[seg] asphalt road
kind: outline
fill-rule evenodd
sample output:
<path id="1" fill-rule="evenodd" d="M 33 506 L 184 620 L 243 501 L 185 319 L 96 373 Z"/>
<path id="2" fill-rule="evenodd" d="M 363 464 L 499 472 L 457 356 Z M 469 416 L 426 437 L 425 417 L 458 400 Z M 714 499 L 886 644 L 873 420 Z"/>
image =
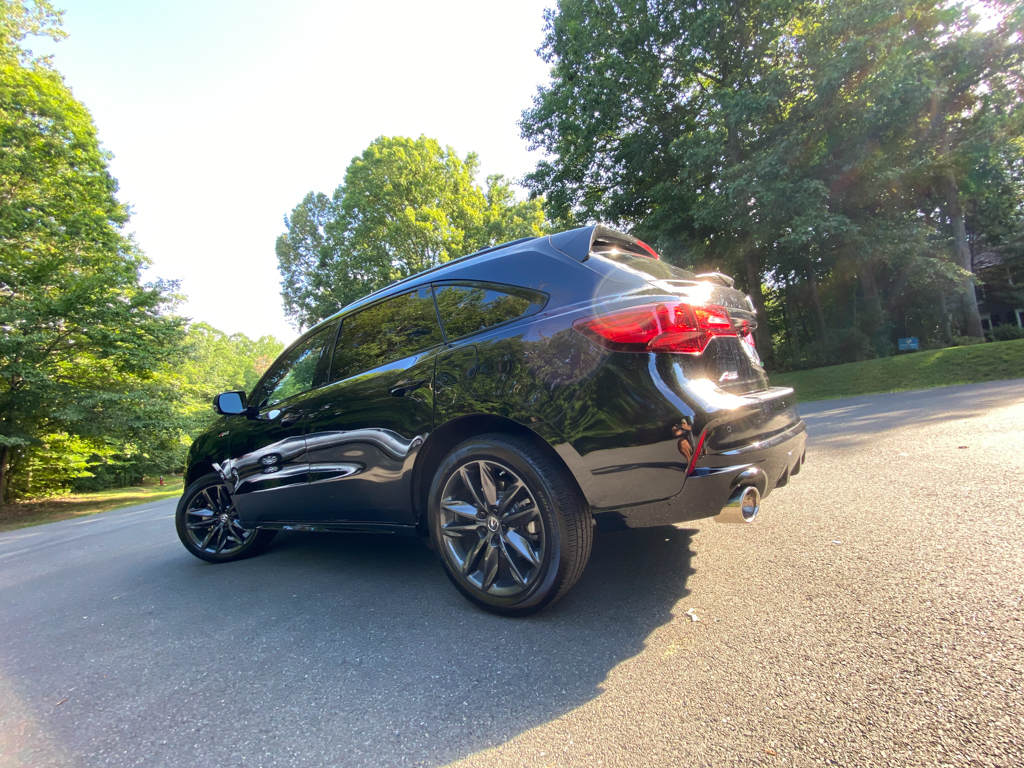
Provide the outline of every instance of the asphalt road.
<path id="1" fill-rule="evenodd" d="M 175 539 L 170 501 L 0 535 L 0 766 L 440 766 L 459 761 L 466 766 L 886 765 L 1019 766 L 1024 763 L 1024 380 L 812 404 L 803 408 L 812 436 L 805 470 L 766 500 L 756 525 L 653 529 L 599 536 L 587 571 L 571 594 L 539 617 L 513 621 L 484 614 L 459 597 L 422 543 L 380 536 L 283 534 L 263 557 L 216 567 L 191 558 Z"/>

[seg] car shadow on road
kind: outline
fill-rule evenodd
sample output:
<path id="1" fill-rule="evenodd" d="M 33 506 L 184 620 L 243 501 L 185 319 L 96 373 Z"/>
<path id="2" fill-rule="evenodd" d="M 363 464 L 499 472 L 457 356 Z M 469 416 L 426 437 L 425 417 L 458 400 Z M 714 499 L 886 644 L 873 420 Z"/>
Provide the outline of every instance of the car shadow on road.
<path id="1" fill-rule="evenodd" d="M 669 621 L 693 571 L 691 543 L 695 531 L 661 528 L 598 535 L 587 571 L 568 596 L 538 616 L 519 619 L 496 617 L 469 604 L 448 582 L 434 554 L 419 540 L 375 535 L 281 534 L 265 555 L 236 563 L 209 566 L 169 547 L 148 563 L 113 570 L 105 578 L 127 596 L 89 610 L 117 640 L 85 634 L 58 656 L 28 649 L 18 666 L 45 663 L 76 688 L 77 703 L 105 727 L 90 735 L 58 718 L 48 719 L 57 741 L 76 754 L 104 754 L 116 746 L 130 765 L 144 746 L 137 733 L 145 732 L 146 763 L 164 765 L 235 765 L 243 754 L 265 765 L 442 765 L 496 745 L 597 698 L 610 669 L 641 651 L 650 632 Z M 131 700 L 131 716 L 120 715 L 112 701 Z M 145 667 L 144 684 L 128 672 Z M 210 727 L 218 721 L 230 722 L 231 728 Z M 76 602 L 72 586 L 66 600 Z"/>
<path id="2" fill-rule="evenodd" d="M 385 746 L 375 757 L 376 764 L 441 765 L 503 742 L 524 731 L 563 715 L 598 696 L 610 669 L 641 651 L 650 632 L 671 619 L 674 605 L 687 594 L 686 583 L 692 571 L 691 531 L 663 528 L 598 535 L 587 570 L 570 593 L 547 611 L 527 619 L 495 617 L 467 603 L 448 582 L 435 556 L 419 541 L 371 536 L 295 535 L 281 541 L 265 562 L 283 575 L 301 576 L 309 589 L 319 590 L 302 613 L 290 612 L 304 623 L 301 638 L 280 647 L 291 658 L 303 657 L 323 687 L 335 690 L 320 703 L 323 745 L 343 761 L 346 750 L 362 750 L 345 734 L 358 732 L 360 741 Z M 346 703 L 331 712 L 331 701 Z"/>

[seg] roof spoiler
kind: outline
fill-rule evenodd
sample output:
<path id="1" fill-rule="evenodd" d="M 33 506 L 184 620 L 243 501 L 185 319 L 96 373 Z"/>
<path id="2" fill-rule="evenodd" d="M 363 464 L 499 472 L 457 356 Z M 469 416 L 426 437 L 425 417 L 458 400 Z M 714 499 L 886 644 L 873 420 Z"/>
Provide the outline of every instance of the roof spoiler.
<path id="1" fill-rule="evenodd" d="M 588 258 L 595 244 L 605 242 L 637 255 L 660 260 L 659 255 L 649 246 L 633 236 L 617 231 L 602 225 L 591 225 L 551 235 L 548 241 L 555 249 L 577 261 L 582 262 Z"/>
<path id="2" fill-rule="evenodd" d="M 702 273 L 695 276 L 697 280 L 711 281 L 715 281 L 722 285 L 730 288 L 734 287 L 735 282 L 733 278 L 720 272 L 711 272 L 707 273 Z"/>

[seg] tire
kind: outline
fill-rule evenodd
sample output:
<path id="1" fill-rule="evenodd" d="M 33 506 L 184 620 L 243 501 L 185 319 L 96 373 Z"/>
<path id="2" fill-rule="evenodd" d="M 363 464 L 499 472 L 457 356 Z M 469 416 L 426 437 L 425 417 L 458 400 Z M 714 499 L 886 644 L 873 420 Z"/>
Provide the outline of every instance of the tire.
<path id="1" fill-rule="evenodd" d="M 231 562 L 259 554 L 267 549 L 277 532 L 272 530 L 247 530 L 240 526 L 228 489 L 218 474 L 210 473 L 199 478 L 186 489 L 178 504 L 175 518 L 178 537 L 189 552 L 198 558 L 213 563 Z"/>
<path id="2" fill-rule="evenodd" d="M 564 467 L 521 437 L 503 434 L 487 434 L 465 441 L 451 451 L 438 468 L 428 496 L 428 523 L 433 546 L 454 586 L 472 602 L 489 611 L 508 616 L 525 616 L 539 611 L 564 595 L 582 574 L 592 549 L 593 529 L 589 508 L 573 478 Z"/>

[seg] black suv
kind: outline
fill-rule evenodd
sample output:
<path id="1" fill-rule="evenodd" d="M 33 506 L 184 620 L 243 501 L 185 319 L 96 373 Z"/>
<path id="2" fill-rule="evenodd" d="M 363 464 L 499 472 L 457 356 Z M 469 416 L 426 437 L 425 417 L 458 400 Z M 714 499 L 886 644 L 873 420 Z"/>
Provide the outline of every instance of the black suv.
<path id="1" fill-rule="evenodd" d="M 752 341 L 756 320 L 751 301 L 719 273 L 696 275 L 665 263 L 643 242 L 599 225 L 489 248 L 413 276 L 357 301 L 305 333 L 272 365 L 252 393 L 224 392 L 213 404 L 223 417 L 191 446 L 186 465 L 186 489 L 176 511 L 177 532 L 189 552 L 207 561 L 225 563 L 265 550 L 277 530 L 389 532 L 427 537 L 455 586 L 470 600 L 499 614 L 530 614 L 562 596 L 581 575 L 590 554 L 593 531 L 664 525 L 710 517 L 737 522 L 753 521 L 762 497 L 800 471 L 807 437 L 790 388 L 770 388 Z"/>

